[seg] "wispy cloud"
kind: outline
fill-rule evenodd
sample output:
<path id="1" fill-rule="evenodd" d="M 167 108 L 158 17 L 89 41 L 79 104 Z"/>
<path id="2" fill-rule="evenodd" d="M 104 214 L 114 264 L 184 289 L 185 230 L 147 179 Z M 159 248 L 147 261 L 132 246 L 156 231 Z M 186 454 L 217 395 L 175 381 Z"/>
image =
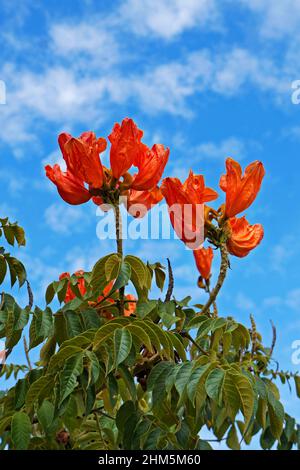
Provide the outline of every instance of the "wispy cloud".
<path id="1" fill-rule="evenodd" d="M 121 22 L 126 24 L 135 33 L 142 36 L 153 35 L 164 39 L 169 40 L 179 35 L 184 31 L 194 28 L 202 29 L 219 29 L 221 20 L 219 11 L 216 0 L 174 0 L 170 2 L 169 0 L 145 0 L 142 2 L 138 0 L 126 0 L 122 5 L 119 11 Z"/>
<path id="2" fill-rule="evenodd" d="M 210 141 L 211 142 L 203 142 L 193 149 L 193 155 L 199 160 L 203 158 L 221 159 L 223 162 L 224 158 L 231 156 L 236 159 L 240 160 L 244 158 L 246 153 L 245 144 L 241 139 L 234 137 L 230 137 L 225 139 L 218 143 Z"/>
<path id="3" fill-rule="evenodd" d="M 46 224 L 51 228 L 51 230 L 62 235 L 65 235 L 82 231 L 84 226 L 91 220 L 90 215 L 92 213 L 83 206 L 77 207 L 70 206 L 62 203 L 60 204 L 55 203 L 48 207 L 45 211 L 45 215 L 44 215 Z"/>

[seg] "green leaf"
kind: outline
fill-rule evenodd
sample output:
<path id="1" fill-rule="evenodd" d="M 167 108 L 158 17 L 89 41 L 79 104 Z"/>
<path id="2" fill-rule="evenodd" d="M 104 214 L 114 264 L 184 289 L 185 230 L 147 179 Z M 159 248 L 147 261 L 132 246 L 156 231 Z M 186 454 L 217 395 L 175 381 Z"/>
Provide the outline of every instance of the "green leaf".
<path id="1" fill-rule="evenodd" d="M 209 363 L 198 367 L 192 372 L 191 376 L 187 385 L 187 393 L 190 400 L 193 405 L 195 404 L 195 401 L 197 389 L 200 379 L 209 371 L 212 366 L 211 363 Z"/>
<path id="2" fill-rule="evenodd" d="M 114 292 L 127 285 L 130 279 L 131 273 L 131 268 L 130 264 L 126 262 L 122 262 L 119 275 L 118 276 L 115 282 L 113 287 L 112 292 Z"/>
<path id="3" fill-rule="evenodd" d="M 28 381 L 25 379 L 19 379 L 17 383 L 15 389 L 15 409 L 17 410 L 19 409 L 24 405 L 27 391 L 28 389 Z"/>
<path id="4" fill-rule="evenodd" d="M 206 380 L 205 384 L 205 388 L 208 395 L 208 396 L 214 400 L 220 405 L 222 401 L 222 391 L 224 383 L 225 373 L 222 369 L 217 368 L 212 371 L 211 371 Z"/>
<path id="5" fill-rule="evenodd" d="M 295 385 L 296 389 L 297 397 L 300 398 L 300 376 L 294 376 Z"/>
<path id="6" fill-rule="evenodd" d="M 51 357 L 50 362 L 48 368 L 49 371 L 54 371 L 63 364 L 67 360 L 81 352 L 82 352 L 82 348 L 80 346 L 72 345 L 68 345 L 66 346 L 61 348 L 56 354 Z"/>
<path id="7" fill-rule="evenodd" d="M 116 424 L 121 436 L 128 432 L 128 422 L 132 420 L 133 416 L 137 415 L 136 414 L 135 404 L 131 401 L 126 401 L 120 408 L 118 411 L 116 418 Z"/>
<path id="8" fill-rule="evenodd" d="M 179 356 L 182 361 L 186 361 L 186 354 L 182 340 L 180 336 L 175 333 L 171 332 L 166 332 Z"/>
<path id="9" fill-rule="evenodd" d="M 55 353 L 56 345 L 56 340 L 54 336 L 52 336 L 47 339 L 40 351 L 40 361 L 42 366 L 46 366 L 48 365 L 51 358 Z"/>
<path id="10" fill-rule="evenodd" d="M 271 432 L 270 427 L 267 427 L 261 435 L 260 440 L 260 444 L 262 448 L 262 449 L 266 450 L 267 449 L 271 449 L 274 444 L 276 439 Z"/>
<path id="11" fill-rule="evenodd" d="M 50 427 L 54 419 L 54 414 L 55 410 L 53 404 L 47 400 L 45 400 L 42 404 L 37 413 L 38 420 L 45 432 L 47 434 Z"/>
<path id="12" fill-rule="evenodd" d="M 142 289 L 146 287 L 147 287 L 147 270 L 146 266 L 138 257 L 130 255 L 127 255 L 124 260 L 126 262 L 131 266 L 131 279 L 134 285 L 137 289 Z"/>
<path id="13" fill-rule="evenodd" d="M 3 229 L 4 235 L 7 241 L 10 245 L 14 246 L 14 242 L 15 236 L 14 238 L 14 233 L 13 229 L 11 225 L 6 225 L 8 226 L 4 226 Z"/>
<path id="14" fill-rule="evenodd" d="M 207 321 L 207 317 L 204 315 L 200 315 L 196 316 L 188 323 L 187 328 L 188 329 L 196 328 L 197 327 L 203 323 L 203 322 Z"/>
<path id="15" fill-rule="evenodd" d="M 12 416 L 10 415 L 5 417 L 4 417 L 0 419 L 0 436 L 4 433 L 6 429 L 11 423 Z M 1 445 L 0 448 L 2 451 Z"/>
<path id="16" fill-rule="evenodd" d="M 13 228 L 14 235 L 19 247 L 21 246 L 25 246 L 26 244 L 25 233 L 23 228 L 17 225 L 14 225 Z"/>
<path id="17" fill-rule="evenodd" d="M 158 305 L 158 313 L 161 318 L 164 325 L 169 329 L 178 319 L 179 318 L 175 316 L 175 309 L 176 305 L 174 301 L 170 301 L 166 302 L 159 302 Z"/>
<path id="18" fill-rule="evenodd" d="M 46 290 L 45 298 L 46 302 L 47 305 L 51 303 L 55 295 L 55 290 L 52 282 L 51 284 L 49 284 Z"/>
<path id="19" fill-rule="evenodd" d="M 79 335 L 83 332 L 80 316 L 77 312 L 70 310 L 68 310 L 63 312 L 63 314 L 66 319 L 67 328 L 67 332 L 69 337 L 72 338 Z"/>
<path id="20" fill-rule="evenodd" d="M 227 438 L 226 442 L 229 448 L 233 450 L 240 450 L 240 446 L 237 431 L 235 426 L 234 423 L 231 427 L 229 432 Z"/>
<path id="21" fill-rule="evenodd" d="M 92 308 L 88 308 L 88 309 L 82 311 L 81 313 L 85 329 L 95 328 L 97 329 L 101 326 L 101 321 L 98 315 L 96 310 Z"/>
<path id="22" fill-rule="evenodd" d="M 270 423 L 270 429 L 272 434 L 276 439 L 280 439 L 281 434 L 282 432 L 285 415 L 283 406 L 282 405 L 279 400 L 278 401 L 270 391 L 269 395 L 269 399 L 268 408 Z"/>
<path id="23" fill-rule="evenodd" d="M 211 329 L 213 325 L 214 320 L 212 319 L 208 319 L 202 322 L 201 323 L 199 329 L 198 329 L 196 341 L 201 338 L 207 335 Z"/>
<path id="24" fill-rule="evenodd" d="M 83 354 L 79 353 L 68 360 L 64 367 L 63 371 L 60 374 L 60 394 L 59 407 L 65 399 L 73 392 L 77 385 L 77 377 L 82 373 L 83 367 L 82 363 L 83 359 Z"/>
<path id="25" fill-rule="evenodd" d="M 174 365 L 173 363 L 165 361 L 160 361 L 157 365 L 153 367 L 149 375 L 147 383 L 147 391 L 151 391 L 161 375 L 166 376 Z"/>
<path id="26" fill-rule="evenodd" d="M 53 389 L 53 375 L 47 374 L 38 379 L 34 382 L 32 383 L 28 391 L 25 402 L 27 410 L 28 409 L 29 410 L 32 406 L 36 400 L 40 399 L 42 397 L 43 399 L 46 395 L 50 394 Z"/>
<path id="27" fill-rule="evenodd" d="M 88 386 L 95 384 L 99 377 L 101 371 L 102 372 L 104 376 L 105 372 L 102 367 L 102 364 L 100 364 L 98 359 L 96 355 L 93 351 L 85 351 L 85 355 L 88 359 Z"/>
<path id="28" fill-rule="evenodd" d="M 133 324 L 129 324 L 127 328 L 128 328 L 131 333 L 135 338 L 140 345 L 144 345 L 148 350 L 149 352 L 153 352 L 153 349 L 150 338 L 143 328 L 132 323 Z"/>
<path id="29" fill-rule="evenodd" d="M 153 311 L 157 304 L 157 301 L 155 300 L 150 300 L 146 302 L 138 302 L 136 308 L 136 312 L 137 316 L 143 319 Z"/>
<path id="30" fill-rule="evenodd" d="M 24 266 L 20 261 L 13 257 L 8 256 L 6 259 L 8 264 L 10 273 L 11 281 L 11 286 L 13 286 L 18 278 L 19 286 L 20 287 L 25 283 L 27 276 L 26 271 Z"/>
<path id="31" fill-rule="evenodd" d="M 245 427 L 247 427 L 249 423 L 253 413 L 254 407 L 254 393 L 252 384 L 249 379 L 245 376 L 241 374 L 234 373 L 231 371 L 227 371 L 225 377 L 223 391 L 224 389 L 224 396 L 225 402 L 229 408 L 230 416 L 234 419 L 239 409 L 241 409 L 245 419 Z"/>
<path id="32" fill-rule="evenodd" d="M 107 284 L 107 282 L 105 272 L 105 264 L 112 254 L 110 254 L 106 256 L 97 261 L 97 262 L 94 266 L 91 275 L 91 286 L 93 287 L 94 291 L 98 291 L 99 293 L 103 292 L 103 290 Z"/>
<path id="33" fill-rule="evenodd" d="M 121 265 L 121 259 L 120 255 L 116 254 L 113 254 L 109 256 L 109 257 L 106 261 L 104 267 L 105 274 L 107 282 L 109 282 L 112 280 L 117 279 L 118 276 L 120 271 Z"/>
<path id="34" fill-rule="evenodd" d="M 193 363 L 191 362 L 184 362 L 180 367 L 176 375 L 175 382 L 175 386 L 179 394 L 180 395 L 181 395 L 189 382 L 193 369 Z"/>
<path id="35" fill-rule="evenodd" d="M 160 352 L 161 348 L 161 344 L 159 336 L 157 334 L 157 330 L 153 327 L 156 326 L 153 322 L 145 320 L 144 321 L 136 320 L 135 320 L 133 325 L 141 327 L 149 337 L 152 345 L 154 346 L 158 353 Z M 166 332 L 162 332 L 163 335 L 166 335 Z"/>
<path id="36" fill-rule="evenodd" d="M 114 342 L 115 364 L 115 368 L 118 368 L 119 364 L 120 364 L 125 361 L 129 354 L 132 346 L 132 337 L 130 331 L 127 330 L 129 329 L 121 328 L 123 329 L 119 328 L 114 331 Z"/>
<path id="37" fill-rule="evenodd" d="M 120 364 L 118 368 L 118 370 L 125 383 L 126 384 L 132 398 L 135 401 L 137 398 L 136 388 L 134 380 L 131 374 L 128 369 L 124 364 Z"/>
<path id="38" fill-rule="evenodd" d="M 7 270 L 7 264 L 5 259 L 3 255 L 0 255 L 0 284 L 2 284 L 5 278 Z"/>
<path id="39" fill-rule="evenodd" d="M 155 278 L 157 287 L 162 291 L 163 290 L 166 277 L 166 275 L 164 271 L 160 268 L 155 268 Z"/>
<path id="40" fill-rule="evenodd" d="M 27 414 L 23 412 L 17 412 L 12 416 L 11 427 L 11 433 L 12 441 L 16 450 L 27 450 L 30 440 L 31 432 L 31 423 L 29 418 Z"/>
<path id="41" fill-rule="evenodd" d="M 200 450 L 205 451 L 209 450 L 213 450 L 213 449 L 209 443 L 209 442 L 200 439 L 197 445 L 197 449 Z"/>
<path id="42" fill-rule="evenodd" d="M 100 327 L 96 333 L 94 340 L 94 344 L 93 349 L 95 351 L 99 349 L 101 345 L 107 341 L 112 335 L 113 332 L 114 334 L 115 329 L 122 327 L 124 323 L 128 323 L 130 320 L 123 318 L 116 318 L 116 319 L 104 324 L 104 325 Z"/>
<path id="43" fill-rule="evenodd" d="M 46 337 L 53 336 L 53 315 L 51 309 L 48 307 L 43 311 L 36 306 L 33 316 L 32 321 L 30 327 L 29 335 L 30 339 L 30 349 L 34 348 L 42 342 Z"/>
<path id="44" fill-rule="evenodd" d="M 165 331 L 163 331 L 161 327 L 155 323 L 151 323 L 151 328 L 153 329 L 155 333 L 158 337 L 163 348 L 162 349 L 161 353 L 163 353 L 163 355 L 169 359 L 173 359 L 173 350 L 171 341 L 168 338 Z M 150 323 L 146 320 L 144 320 L 148 323 Z"/>
<path id="45" fill-rule="evenodd" d="M 149 433 L 144 443 L 144 445 L 143 449 L 146 450 L 157 450 L 158 448 L 158 443 L 163 434 L 163 431 L 159 428 L 155 428 L 157 429 L 154 429 L 150 432 Z"/>
<path id="46" fill-rule="evenodd" d="M 118 387 L 118 383 L 114 375 L 113 374 L 109 374 L 107 378 L 107 382 L 109 395 L 110 402 L 112 407 L 114 408 L 117 402 L 118 398 L 119 389 Z"/>

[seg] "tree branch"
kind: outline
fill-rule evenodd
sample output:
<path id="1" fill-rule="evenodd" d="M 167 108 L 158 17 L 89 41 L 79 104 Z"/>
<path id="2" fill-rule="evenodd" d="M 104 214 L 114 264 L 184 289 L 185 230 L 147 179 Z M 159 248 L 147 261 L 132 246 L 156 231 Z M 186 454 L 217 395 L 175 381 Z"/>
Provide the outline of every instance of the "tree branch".
<path id="1" fill-rule="evenodd" d="M 171 300 L 172 293 L 174 288 L 174 278 L 172 269 L 171 264 L 169 258 L 167 258 L 168 266 L 168 270 L 169 280 L 168 289 L 166 294 L 165 301 L 166 302 Z"/>
<path id="2" fill-rule="evenodd" d="M 273 335 L 272 342 L 270 350 L 270 358 L 273 354 L 273 353 L 276 343 L 277 337 L 277 333 L 275 325 L 274 325 L 272 320 L 270 320 L 271 325 L 272 327 L 272 331 Z"/>
<path id="3" fill-rule="evenodd" d="M 209 312 L 211 305 L 213 305 L 220 290 L 224 282 L 229 264 L 227 248 L 225 243 L 220 244 L 221 261 L 220 270 L 217 282 L 213 290 L 211 291 L 210 296 L 207 302 L 203 307 L 201 311 L 201 314 L 205 314 Z"/>
<path id="4" fill-rule="evenodd" d="M 120 211 L 120 207 L 117 202 L 115 206 L 115 213 L 116 233 L 117 251 L 123 260 L 123 250 L 122 229 L 122 220 Z M 119 289 L 119 311 L 121 316 L 125 315 L 124 314 L 124 304 L 125 288 L 124 286 Z"/>
<path id="5" fill-rule="evenodd" d="M 29 349 L 27 343 L 25 335 L 23 338 L 24 348 L 26 358 L 30 372 L 32 370 L 32 366 L 29 355 Z"/>
<path id="6" fill-rule="evenodd" d="M 31 286 L 28 280 L 26 280 L 27 286 L 28 297 L 29 301 L 28 306 L 31 311 L 34 302 L 33 293 L 31 287 Z"/>

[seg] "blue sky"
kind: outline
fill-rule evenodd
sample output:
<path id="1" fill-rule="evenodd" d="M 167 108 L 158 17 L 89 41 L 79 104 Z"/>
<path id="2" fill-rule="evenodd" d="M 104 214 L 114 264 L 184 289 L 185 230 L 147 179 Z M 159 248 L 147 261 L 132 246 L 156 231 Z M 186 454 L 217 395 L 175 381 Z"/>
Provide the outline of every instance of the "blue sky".
<path id="1" fill-rule="evenodd" d="M 100 136 L 108 136 L 114 122 L 132 116 L 144 131 L 146 144 L 163 143 L 171 148 L 166 174 L 186 177 L 190 168 L 205 175 L 208 186 L 216 187 L 223 171 L 225 158 L 230 155 L 244 166 L 257 158 L 265 163 L 266 175 L 261 193 L 247 213 L 249 222 L 264 224 L 265 237 L 261 245 L 245 259 L 232 259 L 232 267 L 219 301 L 221 314 L 235 316 L 239 321 L 248 322 L 250 312 L 254 315 L 267 343 L 271 341 L 270 318 L 278 328 L 278 341 L 275 354 L 283 368 L 295 371 L 300 367 L 291 362 L 292 342 L 300 338 L 300 287 L 299 283 L 300 241 L 299 175 L 300 107 L 291 102 L 292 82 L 300 78 L 299 54 L 300 40 L 300 2 L 296 0 L 181 0 L 66 1 L 0 1 L 1 17 L 0 79 L 6 83 L 6 105 L 0 105 L 0 149 L 1 213 L 19 221 L 26 229 L 28 244 L 19 255 L 26 264 L 38 305 L 43 306 L 43 289 L 63 271 L 81 268 L 88 270 L 99 257 L 114 249 L 112 242 L 100 241 L 96 235 L 97 217 L 92 203 L 78 207 L 67 206 L 44 176 L 43 165 L 61 160 L 57 145 L 57 134 L 65 129 L 77 135 L 86 130 L 95 130 Z M 153 262 L 168 256 L 173 259 L 178 297 L 191 293 L 197 302 L 203 299 L 196 287 L 197 274 L 190 254 L 179 241 L 149 241 L 128 242 L 127 249 Z M 283 392 L 286 410 L 300 419 L 299 406 L 286 387 Z M 17 295 L 25 303 L 25 292 Z"/>

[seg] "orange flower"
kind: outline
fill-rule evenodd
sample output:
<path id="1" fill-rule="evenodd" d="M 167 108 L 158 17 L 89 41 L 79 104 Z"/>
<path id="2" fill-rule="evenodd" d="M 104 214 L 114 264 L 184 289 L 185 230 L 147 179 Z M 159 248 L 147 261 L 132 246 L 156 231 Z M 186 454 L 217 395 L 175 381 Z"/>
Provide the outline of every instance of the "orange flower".
<path id="1" fill-rule="evenodd" d="M 89 190 L 99 189 L 103 186 L 103 170 L 99 155 L 106 147 L 106 141 L 102 138 L 97 139 L 93 132 L 85 132 L 77 139 L 66 133 L 60 134 L 58 140 L 67 169 L 64 173 L 57 164 L 52 167 L 49 165 L 45 166 L 46 175 L 56 186 L 61 197 L 67 202 L 75 205 L 87 202 L 92 196 Z M 85 186 L 85 182 L 89 186 L 88 190 Z"/>
<path id="2" fill-rule="evenodd" d="M 133 120 L 129 118 L 125 118 L 122 122 L 122 124 L 116 123 L 113 128 L 112 132 L 108 138 L 111 143 L 110 158 L 111 167 L 113 176 L 118 180 L 122 176 L 123 176 L 134 163 L 140 151 L 140 144 L 143 133 L 136 125 Z"/>
<path id="3" fill-rule="evenodd" d="M 245 217 L 238 218 L 234 217 L 228 220 L 228 226 L 230 234 L 227 243 L 228 252 L 238 257 L 243 257 L 247 256 L 249 252 L 257 246 L 261 241 L 264 235 L 264 231 L 261 224 L 250 225 Z"/>
<path id="4" fill-rule="evenodd" d="M 84 270 L 80 270 L 75 272 L 75 276 L 79 279 L 77 285 L 80 292 L 82 296 L 84 296 L 86 292 L 85 281 L 84 276 L 83 278 Z M 71 301 L 76 298 L 76 294 L 72 291 L 71 287 L 71 283 L 69 281 L 67 288 L 65 297 L 64 302 L 67 303 Z M 70 273 L 66 272 L 60 275 L 59 280 L 61 280 L 65 278 L 70 279 Z"/>
<path id="5" fill-rule="evenodd" d="M 226 192 L 226 198 L 225 213 L 226 217 L 232 217 L 245 210 L 253 203 L 260 189 L 263 177 L 264 177 L 265 171 L 262 163 L 257 160 L 246 167 L 244 175 L 242 175 L 242 169 L 238 162 L 229 157 L 226 161 L 226 167 L 227 173 L 220 178 L 220 186 L 223 191 Z"/>
<path id="6" fill-rule="evenodd" d="M 136 308 L 136 299 L 134 295 L 130 294 L 129 294 L 125 296 L 125 300 L 134 301 L 132 302 L 125 302 L 125 306 L 124 315 L 126 317 L 130 316 L 135 312 Z"/>
<path id="7" fill-rule="evenodd" d="M 158 183 L 162 176 L 163 172 L 168 160 L 170 151 L 161 144 L 154 144 L 151 150 L 145 145 L 141 143 L 141 150 L 134 164 L 138 167 L 138 174 L 134 176 L 131 188 L 139 191 L 146 190 L 150 190 L 154 188 Z"/>
<path id="8" fill-rule="evenodd" d="M 217 192 L 210 188 L 205 187 L 205 183 L 203 175 L 195 175 L 191 169 L 189 175 L 183 185 L 184 190 L 192 201 L 197 204 L 203 204 L 204 202 L 208 202 L 216 199 L 218 196 Z"/>
<path id="9" fill-rule="evenodd" d="M 145 216 L 148 210 L 149 210 L 163 199 L 163 196 L 158 186 L 151 191 L 142 191 L 130 190 L 127 200 L 127 209 L 130 214 L 134 217 L 141 218 Z"/>
<path id="10" fill-rule="evenodd" d="M 183 185 L 178 178 L 165 178 L 162 183 L 161 190 L 166 200 L 172 225 L 178 237 L 192 249 L 197 249 L 203 240 L 204 218 L 204 211 L 202 205 L 206 202 L 216 199 L 218 195 L 214 190 L 205 187 L 203 175 L 194 175 L 192 170 Z"/>
<path id="11" fill-rule="evenodd" d="M 85 132 L 78 138 L 71 138 L 63 144 L 63 154 L 67 163 L 67 167 L 72 173 L 76 175 L 89 185 L 90 189 L 100 189 L 103 184 L 103 170 L 99 155 L 101 153 L 106 149 L 107 144 L 104 138 L 97 139 L 94 132 Z"/>
<path id="12" fill-rule="evenodd" d="M 69 171 L 65 172 L 62 171 L 58 164 L 55 164 L 52 168 L 49 164 L 45 167 L 46 175 L 57 187 L 58 192 L 64 201 L 70 204 L 75 205 L 85 203 L 90 200 L 92 196 L 87 189 L 86 189 L 82 180 L 75 176 Z"/>
<path id="13" fill-rule="evenodd" d="M 196 264 L 197 267 L 199 272 L 203 279 L 207 280 L 210 278 L 211 274 L 211 268 L 213 257 L 214 256 L 213 251 L 211 247 L 207 247 L 209 248 L 202 248 L 193 251 L 194 256 Z"/>

